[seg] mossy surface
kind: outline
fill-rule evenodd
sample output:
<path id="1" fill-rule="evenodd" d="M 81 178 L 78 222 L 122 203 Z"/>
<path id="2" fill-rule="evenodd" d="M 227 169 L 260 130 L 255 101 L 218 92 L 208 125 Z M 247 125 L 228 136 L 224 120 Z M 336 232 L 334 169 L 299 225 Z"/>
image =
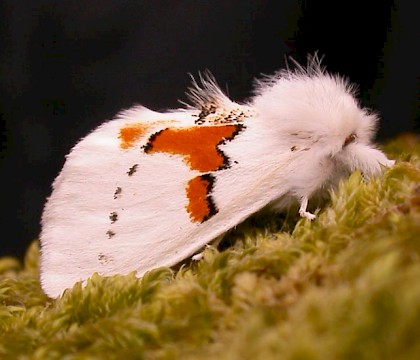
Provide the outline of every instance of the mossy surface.
<path id="1" fill-rule="evenodd" d="M 259 214 L 229 233 L 219 250 L 210 247 L 205 252 L 204 259 L 196 263 L 186 263 L 177 270 L 165 268 L 154 270 L 139 280 L 133 275 L 105 278 L 94 275 L 84 289 L 79 284 L 56 300 L 47 299 L 39 287 L 38 242 L 34 240 L 22 264 L 14 258 L 0 258 L 0 359 L 323 359 L 419 359 L 420 348 L 420 143 L 418 138 L 408 135 L 387 144 L 383 149 L 398 162 L 380 178 L 366 181 L 356 172 L 333 194 L 330 201 L 318 211 L 318 218 L 313 222 L 290 215 Z"/>

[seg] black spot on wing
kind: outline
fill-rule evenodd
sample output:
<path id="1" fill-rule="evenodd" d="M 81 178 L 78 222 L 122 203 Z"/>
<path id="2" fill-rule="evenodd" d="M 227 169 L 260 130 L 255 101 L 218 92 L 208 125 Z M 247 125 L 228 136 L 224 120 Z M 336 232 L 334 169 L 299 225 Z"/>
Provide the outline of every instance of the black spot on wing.
<path id="1" fill-rule="evenodd" d="M 113 198 L 116 199 L 120 197 L 122 192 L 122 188 L 121 187 L 117 187 L 114 193 Z"/>
<path id="2" fill-rule="evenodd" d="M 108 230 L 106 233 L 106 234 L 108 237 L 108 239 L 110 239 L 117 234 L 113 231 L 112 230 Z"/>
<path id="3" fill-rule="evenodd" d="M 137 171 L 138 165 L 139 164 L 134 164 L 132 167 L 131 166 L 127 172 L 127 175 L 130 176 L 131 176 Z"/>
<path id="4" fill-rule="evenodd" d="M 115 212 L 111 212 L 109 216 L 109 218 L 111 221 L 111 223 L 115 223 L 118 219 L 118 213 L 114 211 Z"/>

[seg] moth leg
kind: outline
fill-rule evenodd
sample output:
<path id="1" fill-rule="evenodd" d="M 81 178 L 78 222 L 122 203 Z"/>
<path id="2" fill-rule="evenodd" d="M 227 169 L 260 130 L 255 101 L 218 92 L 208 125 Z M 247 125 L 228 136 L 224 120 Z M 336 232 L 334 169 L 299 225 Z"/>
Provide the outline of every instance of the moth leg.
<path id="1" fill-rule="evenodd" d="M 219 245 L 224 236 L 224 234 L 222 234 L 214 239 L 210 244 L 216 248 L 219 246 Z M 199 261 L 203 258 L 204 254 L 204 250 L 200 252 L 194 255 L 193 255 L 191 259 L 194 261 Z M 206 246 L 205 244 L 205 249 L 210 247 L 210 245 L 208 243 Z"/>
<path id="2" fill-rule="evenodd" d="M 299 215 L 310 220 L 314 220 L 316 217 L 317 216 L 307 211 L 308 199 L 308 197 L 307 196 L 303 196 L 300 202 Z"/>

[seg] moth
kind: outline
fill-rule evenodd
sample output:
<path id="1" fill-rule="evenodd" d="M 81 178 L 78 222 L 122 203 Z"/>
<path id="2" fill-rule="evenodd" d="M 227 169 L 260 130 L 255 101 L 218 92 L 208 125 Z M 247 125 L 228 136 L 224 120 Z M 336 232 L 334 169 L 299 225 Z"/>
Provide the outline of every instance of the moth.
<path id="1" fill-rule="evenodd" d="M 372 144 L 378 121 L 377 115 L 359 105 L 354 85 L 344 78 L 327 72 L 317 56 L 309 56 L 307 65 L 284 69 L 256 81 L 253 96 L 245 103 L 236 103 L 226 96 L 210 73 L 201 74 L 199 81 L 193 80 L 187 93 L 191 104 L 175 110 L 156 112 L 141 106 L 135 106 L 118 114 L 115 119 L 104 123 L 77 143 L 68 155 L 62 170 L 53 183 L 51 196 L 47 200 L 42 216 L 41 245 L 41 285 L 47 296 L 56 297 L 79 281 L 84 281 L 96 272 L 104 276 L 134 272 L 140 277 L 149 270 L 164 266 L 172 266 L 191 256 L 260 209 L 270 206 L 276 211 L 284 211 L 292 203 L 299 204 L 299 215 L 312 221 L 316 217 L 307 210 L 308 200 L 314 195 L 328 190 L 357 168 L 367 177 L 380 175 L 383 167 L 392 166 L 393 162 Z"/>

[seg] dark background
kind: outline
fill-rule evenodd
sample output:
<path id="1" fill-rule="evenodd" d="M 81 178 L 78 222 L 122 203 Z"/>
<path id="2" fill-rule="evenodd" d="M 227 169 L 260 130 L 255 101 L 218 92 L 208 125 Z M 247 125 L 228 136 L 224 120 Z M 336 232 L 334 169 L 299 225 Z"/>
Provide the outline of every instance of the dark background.
<path id="1" fill-rule="evenodd" d="M 199 70 L 210 69 L 231 98 L 240 102 L 250 96 L 253 78 L 263 73 L 271 73 L 284 66 L 284 55 L 291 55 L 303 62 L 307 54 L 316 51 L 325 56 L 324 63 L 331 72 L 339 72 L 359 84 L 361 103 L 380 112 L 383 118 L 377 140 L 384 141 L 406 131 L 417 131 L 419 118 L 420 31 L 416 1 L 363 1 L 334 2 L 278 0 L 267 1 L 233 0 L 124 1 L 120 0 L 69 1 L 25 1 L 3 0 L 0 4 L 0 108 L 3 123 L 1 160 L 2 198 L 0 255 L 22 255 L 29 242 L 38 236 L 41 211 L 53 180 L 63 165 L 65 156 L 78 139 L 123 108 L 139 103 L 155 110 L 178 107 L 178 99 L 185 100 L 184 92 L 190 81 L 188 73 L 196 74 Z"/>

